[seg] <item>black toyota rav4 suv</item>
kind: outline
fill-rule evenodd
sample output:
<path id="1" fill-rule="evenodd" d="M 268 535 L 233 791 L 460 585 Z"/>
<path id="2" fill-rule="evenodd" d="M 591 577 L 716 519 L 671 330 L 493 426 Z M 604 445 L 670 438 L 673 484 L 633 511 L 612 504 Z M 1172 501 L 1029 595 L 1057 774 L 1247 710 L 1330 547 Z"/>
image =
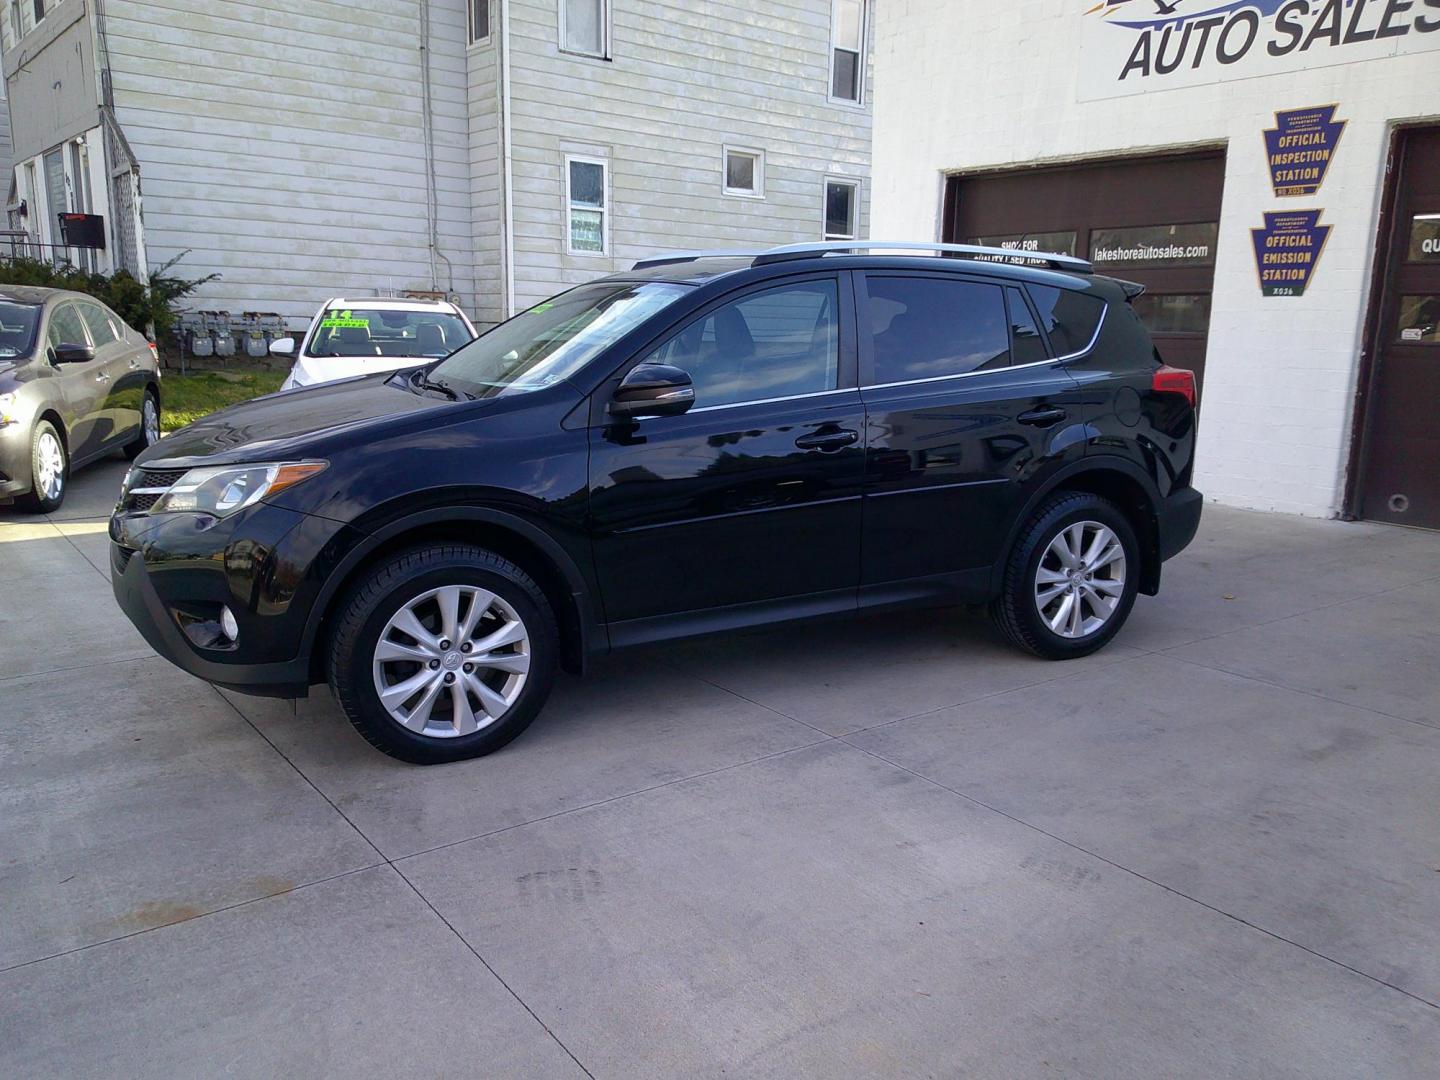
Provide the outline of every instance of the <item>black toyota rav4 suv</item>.
<path id="1" fill-rule="evenodd" d="M 691 253 L 655 258 L 542 302 L 432 365 L 269 396 L 213 415 L 146 450 L 128 476 L 111 524 L 113 592 L 152 645 L 180 667 L 216 684 L 251 693 L 294 697 L 327 680 L 351 721 L 379 749 L 410 762 L 441 762 L 492 752 L 519 734 L 543 707 L 558 666 L 579 672 L 596 652 L 687 635 L 901 605 L 984 603 L 1014 645 L 1052 660 L 1088 655 L 1116 635 L 1139 593 L 1156 593 L 1163 563 L 1195 535 L 1202 498 L 1190 485 L 1196 430 L 1194 377 L 1164 365 L 1129 302 L 1140 290 L 1067 257 L 949 246 L 842 243 L 743 254 Z"/>

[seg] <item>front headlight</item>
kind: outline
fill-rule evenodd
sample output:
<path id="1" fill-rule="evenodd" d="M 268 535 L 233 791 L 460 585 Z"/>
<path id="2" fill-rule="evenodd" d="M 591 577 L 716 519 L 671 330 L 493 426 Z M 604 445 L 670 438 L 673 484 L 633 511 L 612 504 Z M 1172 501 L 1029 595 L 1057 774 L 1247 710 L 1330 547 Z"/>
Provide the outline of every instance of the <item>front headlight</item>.
<path id="1" fill-rule="evenodd" d="M 268 496 L 273 495 L 324 470 L 328 463 L 321 461 L 308 461 L 197 468 L 187 472 L 169 488 L 150 509 L 149 513 L 186 512 L 206 513 L 219 517 L 228 516 Z"/>

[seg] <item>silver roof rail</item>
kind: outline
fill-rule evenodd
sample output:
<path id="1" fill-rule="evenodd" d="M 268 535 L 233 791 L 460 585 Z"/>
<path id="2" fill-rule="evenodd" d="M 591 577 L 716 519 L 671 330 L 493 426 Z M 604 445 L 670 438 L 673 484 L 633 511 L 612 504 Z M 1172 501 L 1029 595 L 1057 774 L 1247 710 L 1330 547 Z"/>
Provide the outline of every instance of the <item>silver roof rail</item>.
<path id="1" fill-rule="evenodd" d="M 837 241 L 795 244 L 772 248 L 755 256 L 754 264 L 759 265 L 834 253 L 877 250 L 918 251 L 952 254 L 979 260 L 1040 263 L 1054 269 L 1080 273 L 1094 273 L 1093 265 L 1088 261 L 1064 254 L 961 244 L 867 240 L 863 241 Z"/>
<path id="2" fill-rule="evenodd" d="M 695 251 L 674 251 L 647 257 L 635 262 L 631 270 L 637 270 L 710 258 L 731 258 L 756 259 L 765 252 L 753 250 L 697 250 Z"/>

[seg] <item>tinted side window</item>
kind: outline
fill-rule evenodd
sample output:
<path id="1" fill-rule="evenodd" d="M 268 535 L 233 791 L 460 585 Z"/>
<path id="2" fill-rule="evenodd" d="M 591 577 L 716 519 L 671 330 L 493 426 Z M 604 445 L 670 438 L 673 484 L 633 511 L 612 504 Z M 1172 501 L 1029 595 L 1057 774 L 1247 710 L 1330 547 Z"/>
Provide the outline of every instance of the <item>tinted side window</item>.
<path id="1" fill-rule="evenodd" d="M 119 336 L 111 318 L 102 308 L 93 304 L 80 304 L 79 307 L 84 320 L 90 332 L 93 343 L 97 348 L 119 340 Z"/>
<path id="2" fill-rule="evenodd" d="M 1000 286 L 939 278 L 867 276 L 868 308 L 874 355 L 874 384 L 884 384 L 947 376 L 1009 365 L 1010 359 L 1010 330 L 1003 291 Z"/>
<path id="3" fill-rule="evenodd" d="M 62 344 L 87 345 L 88 341 L 76 304 L 68 303 L 60 306 L 53 311 L 48 325 L 47 338 L 48 343 L 52 348 Z"/>
<path id="4" fill-rule="evenodd" d="M 1014 364 L 1025 364 L 1043 361 L 1049 358 L 1044 340 L 1033 315 L 1020 289 L 1008 286 L 1005 291 L 1010 320 L 1012 344 L 1012 359 Z"/>
<path id="5" fill-rule="evenodd" d="M 833 279 L 786 285 L 758 292 L 718 308 L 686 327 L 648 356 L 644 362 L 670 364 L 686 370 L 693 380 L 698 408 L 835 390 L 838 384 L 838 292 Z"/>
<path id="6" fill-rule="evenodd" d="M 1031 284 L 1029 290 L 1056 355 L 1061 357 L 1082 351 L 1088 347 L 1094 336 L 1106 307 L 1105 303 L 1097 298 L 1070 290 Z"/>

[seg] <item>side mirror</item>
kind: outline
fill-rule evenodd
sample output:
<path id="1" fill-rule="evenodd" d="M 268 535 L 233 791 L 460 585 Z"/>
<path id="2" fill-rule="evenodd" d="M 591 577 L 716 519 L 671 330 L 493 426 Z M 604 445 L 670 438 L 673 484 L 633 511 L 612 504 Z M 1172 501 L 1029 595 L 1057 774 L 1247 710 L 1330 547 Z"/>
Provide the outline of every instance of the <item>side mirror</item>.
<path id="1" fill-rule="evenodd" d="M 270 355 L 275 356 L 287 357 L 293 355 L 296 345 L 294 337 L 284 337 L 272 341 L 269 346 L 268 351 Z"/>
<path id="2" fill-rule="evenodd" d="M 692 382 L 688 372 L 674 366 L 659 364 L 641 364 L 630 371 L 617 389 L 609 405 L 610 416 L 632 420 L 644 417 L 673 416 L 683 414 L 694 404 L 695 396 Z"/>
<path id="3" fill-rule="evenodd" d="M 93 346 L 62 342 L 52 347 L 53 360 L 57 364 L 79 363 L 92 361 L 97 357 Z"/>

